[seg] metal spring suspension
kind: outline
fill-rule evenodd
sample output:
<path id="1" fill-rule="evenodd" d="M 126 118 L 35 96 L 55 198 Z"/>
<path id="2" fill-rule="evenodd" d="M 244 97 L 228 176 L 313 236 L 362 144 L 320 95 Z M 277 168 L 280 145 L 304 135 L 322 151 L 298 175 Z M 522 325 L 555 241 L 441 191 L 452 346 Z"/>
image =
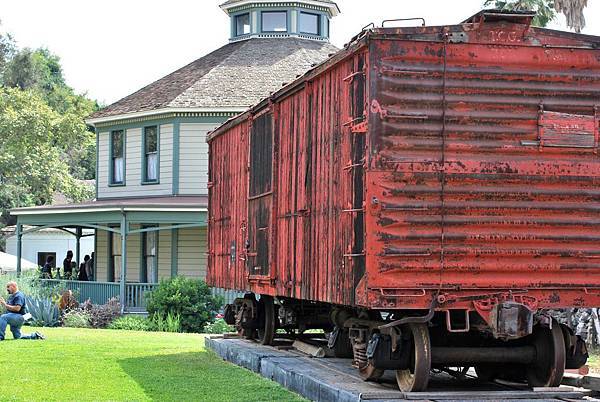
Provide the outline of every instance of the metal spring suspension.
<path id="1" fill-rule="evenodd" d="M 353 354 L 354 358 L 352 363 L 353 367 L 358 368 L 362 368 L 368 364 L 367 351 L 367 343 L 352 342 Z"/>

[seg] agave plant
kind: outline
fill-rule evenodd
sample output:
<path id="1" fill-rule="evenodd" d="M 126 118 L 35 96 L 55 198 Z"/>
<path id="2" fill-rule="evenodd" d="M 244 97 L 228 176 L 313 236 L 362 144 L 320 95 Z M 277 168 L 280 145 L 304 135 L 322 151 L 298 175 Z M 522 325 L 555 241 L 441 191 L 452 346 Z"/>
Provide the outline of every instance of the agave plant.
<path id="1" fill-rule="evenodd" d="M 57 306 L 52 300 L 43 298 L 32 297 L 27 297 L 26 302 L 27 310 L 32 316 L 32 324 L 38 326 L 44 326 L 48 327 L 57 326 L 59 323 L 59 311 Z"/>

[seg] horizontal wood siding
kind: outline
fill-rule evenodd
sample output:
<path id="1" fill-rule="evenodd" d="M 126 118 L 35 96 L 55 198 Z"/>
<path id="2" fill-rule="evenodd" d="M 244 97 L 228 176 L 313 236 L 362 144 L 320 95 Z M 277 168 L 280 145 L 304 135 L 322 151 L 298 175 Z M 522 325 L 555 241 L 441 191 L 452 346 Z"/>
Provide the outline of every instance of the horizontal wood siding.
<path id="1" fill-rule="evenodd" d="M 101 230 L 97 230 L 96 243 L 97 241 L 95 254 L 96 262 L 97 272 L 95 280 L 100 281 L 107 281 L 108 279 L 107 273 L 108 261 L 108 241 L 109 233 L 105 231 Z"/>
<path id="2" fill-rule="evenodd" d="M 195 278 L 200 278 L 204 279 L 206 275 L 207 260 L 206 256 L 207 248 L 207 233 L 206 228 L 192 228 L 188 229 L 179 229 L 178 256 L 178 274 L 183 276 Z"/>
<path id="3" fill-rule="evenodd" d="M 173 124 L 160 125 L 160 137 L 159 160 L 160 165 L 159 184 L 142 185 L 143 174 L 142 169 L 143 164 L 142 155 L 142 137 L 143 127 L 126 130 L 125 174 L 126 174 L 125 186 L 109 186 L 110 156 L 109 143 L 110 131 L 99 131 L 98 154 L 98 166 L 99 170 L 97 174 L 98 184 L 98 198 L 130 197 L 147 196 L 162 196 L 172 194 L 173 164 Z"/>
<path id="4" fill-rule="evenodd" d="M 179 176 L 179 192 L 181 195 L 202 194 L 207 194 L 208 168 L 208 145 L 206 142 L 206 137 L 207 133 L 217 127 L 217 124 L 189 123 L 182 123 L 180 127 L 180 153 Z"/>

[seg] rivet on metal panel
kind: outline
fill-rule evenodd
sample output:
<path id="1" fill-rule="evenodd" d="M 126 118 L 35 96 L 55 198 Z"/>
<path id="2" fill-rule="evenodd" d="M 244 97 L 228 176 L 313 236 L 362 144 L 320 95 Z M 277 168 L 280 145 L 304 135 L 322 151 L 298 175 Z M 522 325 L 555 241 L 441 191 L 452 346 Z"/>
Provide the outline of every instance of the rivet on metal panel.
<path id="1" fill-rule="evenodd" d="M 448 34 L 448 41 L 451 43 L 463 43 L 468 41 L 468 37 L 466 33 L 464 32 L 452 32 Z"/>

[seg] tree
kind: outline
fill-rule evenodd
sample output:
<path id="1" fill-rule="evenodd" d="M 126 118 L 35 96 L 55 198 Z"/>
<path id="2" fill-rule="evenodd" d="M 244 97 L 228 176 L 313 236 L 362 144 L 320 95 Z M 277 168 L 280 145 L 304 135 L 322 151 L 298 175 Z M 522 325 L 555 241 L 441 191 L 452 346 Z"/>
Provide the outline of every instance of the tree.
<path id="1" fill-rule="evenodd" d="M 50 204 L 56 192 L 64 194 L 73 201 L 79 201 L 91 198 L 92 190 L 71 175 L 66 151 L 74 139 L 81 138 L 87 131 L 83 122 L 77 123 L 71 114 L 61 115 L 48 106 L 40 94 L 32 90 L 22 90 L 15 88 L 0 88 L 0 204 L 3 220 L 7 222 L 8 210 L 15 207 Z"/>
<path id="2" fill-rule="evenodd" d="M 587 0 L 485 0 L 484 5 L 486 7 L 491 5 L 496 8 L 502 10 L 510 10 L 535 11 L 537 14 L 533 21 L 533 25 L 545 27 L 555 18 L 557 13 L 561 13 L 565 15 L 567 22 L 567 26 L 579 33 L 585 26 L 585 20 L 583 11 L 587 4 Z"/>
<path id="3" fill-rule="evenodd" d="M 15 50 L 15 44 L 13 39 L 10 34 L 5 34 L 0 31 L 0 74 L 4 69 L 7 61 L 11 59 L 13 54 Z M 2 82 L 0 78 L 0 85 Z M 0 25 L 1 27 L 1 20 Z"/>
<path id="4" fill-rule="evenodd" d="M 64 143 L 58 144 L 64 153 L 72 175 L 79 179 L 95 179 L 95 161 L 96 157 L 94 135 L 90 128 L 85 125 L 84 118 L 100 107 L 96 102 L 82 95 L 77 95 L 66 83 L 63 75 L 59 57 L 51 53 L 48 49 L 42 48 L 34 50 L 26 48 L 15 52 L 6 64 L 2 81 L 5 86 L 38 93 L 48 106 L 63 117 L 64 132 L 72 135 L 68 138 L 64 138 Z"/>

